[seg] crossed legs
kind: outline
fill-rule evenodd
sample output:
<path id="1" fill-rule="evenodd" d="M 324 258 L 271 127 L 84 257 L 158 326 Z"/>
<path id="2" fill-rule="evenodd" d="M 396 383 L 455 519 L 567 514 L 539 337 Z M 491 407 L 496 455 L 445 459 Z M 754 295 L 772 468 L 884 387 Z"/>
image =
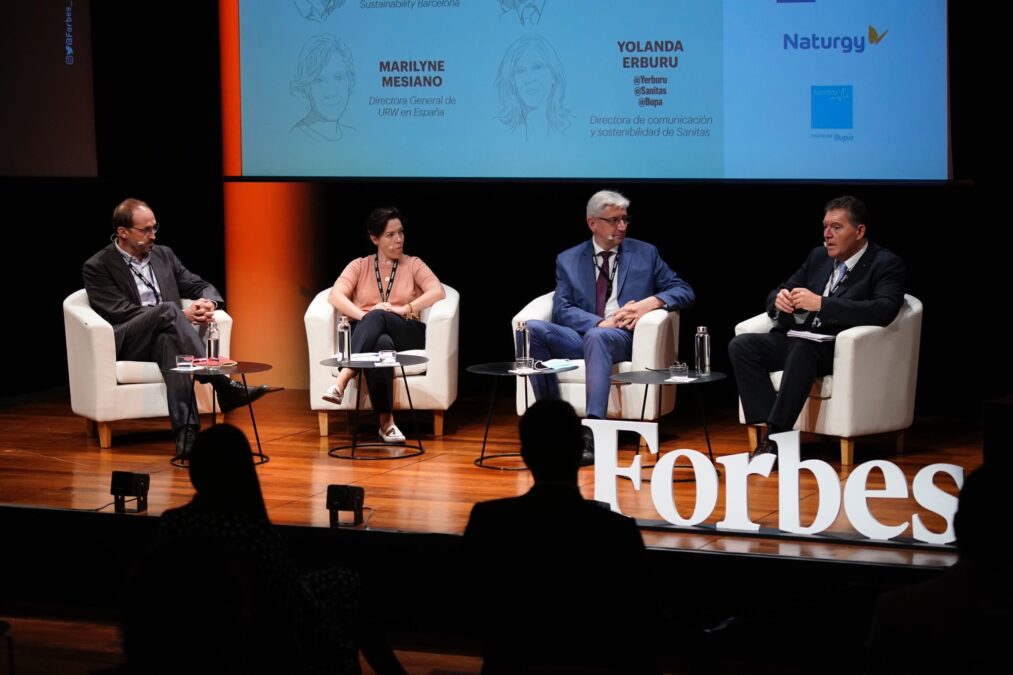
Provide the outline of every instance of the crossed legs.
<path id="1" fill-rule="evenodd" d="M 359 321 L 353 325 L 350 347 L 353 353 L 387 350 L 396 350 L 419 349 L 425 347 L 425 323 L 407 320 L 392 312 L 376 310 L 369 312 Z M 382 430 L 387 430 L 394 425 L 393 406 L 393 370 L 389 368 L 366 369 L 364 375 L 373 407 L 379 414 L 380 426 Z M 345 368 L 340 371 L 335 384 L 336 389 L 343 394 L 348 382 L 355 376 L 355 369 Z"/>
<path id="2" fill-rule="evenodd" d="M 175 303 L 163 303 L 152 307 L 127 322 L 117 325 L 114 329 L 118 360 L 156 361 L 163 372 L 166 386 L 169 417 L 174 431 L 186 425 L 188 414 L 192 425 L 198 425 L 200 421 L 191 417 L 191 380 L 189 376 L 172 374 L 165 371 L 176 366 L 175 357 L 180 354 L 205 355 L 205 348 L 202 338 L 184 315 L 180 306 Z"/>

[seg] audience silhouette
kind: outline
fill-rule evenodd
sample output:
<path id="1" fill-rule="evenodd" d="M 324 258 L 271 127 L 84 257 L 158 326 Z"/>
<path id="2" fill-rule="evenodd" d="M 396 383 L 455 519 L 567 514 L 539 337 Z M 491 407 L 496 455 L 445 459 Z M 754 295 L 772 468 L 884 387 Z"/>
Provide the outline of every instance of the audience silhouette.
<path id="1" fill-rule="evenodd" d="M 973 672 L 977 673 L 1008 672 L 1011 662 L 1005 643 L 1011 620 L 1011 583 L 1000 525 L 993 520 L 1005 511 L 1005 489 L 993 467 L 984 465 L 966 477 L 961 490 L 954 523 L 959 559 L 953 567 L 939 577 L 927 582 L 885 593 L 878 599 L 868 642 L 867 673 Z"/>
<path id="2" fill-rule="evenodd" d="M 635 521 L 583 498 L 576 482 L 583 445 L 580 421 L 570 404 L 553 398 L 534 402 L 519 422 L 522 458 L 534 477 L 535 484 L 525 495 L 475 504 L 464 537 L 463 594 L 468 610 L 484 640 L 484 673 L 580 672 L 585 673 L 660 673 L 655 658 L 663 628 L 661 612 L 650 594 L 651 583 L 645 548 Z"/>
<path id="3" fill-rule="evenodd" d="M 155 578 L 147 568 L 141 573 L 146 581 L 131 584 L 124 605 L 124 634 L 130 672 L 136 669 L 133 664 L 155 664 L 167 650 L 191 651 L 188 647 L 221 632 L 224 643 L 208 672 L 279 672 L 360 673 L 359 650 L 377 673 L 404 673 L 375 622 L 364 611 L 361 586 L 357 574 L 337 566 L 301 575 L 279 534 L 269 520 L 248 440 L 237 427 L 219 424 L 199 433 L 194 444 L 188 469 L 196 494 L 187 505 L 163 513 L 158 547 L 147 561 L 162 572 Z M 171 617 L 172 623 L 161 637 L 141 625 L 156 615 Z M 175 672 L 200 669 L 198 660 Z M 158 588 L 154 601 L 142 596 Z M 198 625 L 207 635 L 193 635 Z"/>

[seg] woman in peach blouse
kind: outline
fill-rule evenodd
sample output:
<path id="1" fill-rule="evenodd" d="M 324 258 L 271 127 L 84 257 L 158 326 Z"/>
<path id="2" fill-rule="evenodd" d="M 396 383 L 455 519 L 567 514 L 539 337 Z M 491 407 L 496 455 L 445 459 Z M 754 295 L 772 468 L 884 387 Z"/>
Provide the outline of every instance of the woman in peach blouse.
<path id="1" fill-rule="evenodd" d="M 425 347 L 425 325 L 419 320 L 421 311 L 445 297 L 443 286 L 427 265 L 419 258 L 403 254 L 404 232 L 400 213 L 395 207 L 382 207 L 373 211 L 367 220 L 368 237 L 376 247 L 376 254 L 352 260 L 337 279 L 327 300 L 352 322 L 351 349 L 352 353 L 418 349 Z M 392 411 L 393 387 L 393 368 L 365 369 L 364 375 L 373 407 L 379 414 L 381 440 L 390 443 L 404 442 L 405 438 L 395 423 Z M 347 385 L 356 373 L 352 368 L 344 368 L 322 397 L 326 400 L 340 405 Z"/>

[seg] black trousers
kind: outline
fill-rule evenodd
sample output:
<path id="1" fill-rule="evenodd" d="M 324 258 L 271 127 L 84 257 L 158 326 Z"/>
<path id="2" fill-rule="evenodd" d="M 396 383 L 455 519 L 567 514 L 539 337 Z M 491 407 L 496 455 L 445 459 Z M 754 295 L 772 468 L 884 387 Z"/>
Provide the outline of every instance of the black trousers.
<path id="1" fill-rule="evenodd" d="M 352 353 L 388 350 L 404 350 L 425 348 L 425 324 L 414 320 L 408 320 L 392 312 L 380 310 L 374 310 L 369 312 L 359 321 L 352 326 L 351 349 Z M 364 375 L 374 411 L 381 413 L 392 412 L 394 368 L 371 368 L 365 370 Z"/>
<path id="2" fill-rule="evenodd" d="M 191 378 L 186 374 L 169 373 L 165 371 L 176 366 L 175 357 L 182 354 L 204 357 L 205 347 L 202 337 L 204 328 L 198 333 L 184 315 L 180 306 L 170 302 L 150 307 L 132 319 L 114 327 L 117 356 L 119 360 L 155 361 L 163 371 L 167 392 L 168 412 L 174 431 L 186 424 L 191 404 Z M 199 424 L 199 420 L 191 416 L 190 424 Z"/>
<path id="3" fill-rule="evenodd" d="M 793 427 L 805 403 L 814 379 L 831 373 L 833 366 L 834 342 L 819 343 L 797 338 L 789 338 L 784 332 L 772 331 L 768 333 L 743 334 L 733 338 L 729 345 L 729 356 L 735 375 L 746 422 L 750 424 L 766 423 L 774 431 L 785 431 Z M 769 373 L 783 369 L 779 390 L 775 391 Z"/>

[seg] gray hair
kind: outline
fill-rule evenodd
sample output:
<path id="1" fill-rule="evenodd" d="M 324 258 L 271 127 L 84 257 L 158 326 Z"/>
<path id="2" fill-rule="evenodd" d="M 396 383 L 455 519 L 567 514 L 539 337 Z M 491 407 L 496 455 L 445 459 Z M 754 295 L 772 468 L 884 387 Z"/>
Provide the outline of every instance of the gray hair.
<path id="1" fill-rule="evenodd" d="M 602 190 L 594 194 L 587 203 L 586 214 L 587 217 L 595 217 L 602 213 L 606 207 L 612 206 L 623 209 L 627 209 L 630 205 L 630 201 L 618 192 L 606 190 Z"/>

